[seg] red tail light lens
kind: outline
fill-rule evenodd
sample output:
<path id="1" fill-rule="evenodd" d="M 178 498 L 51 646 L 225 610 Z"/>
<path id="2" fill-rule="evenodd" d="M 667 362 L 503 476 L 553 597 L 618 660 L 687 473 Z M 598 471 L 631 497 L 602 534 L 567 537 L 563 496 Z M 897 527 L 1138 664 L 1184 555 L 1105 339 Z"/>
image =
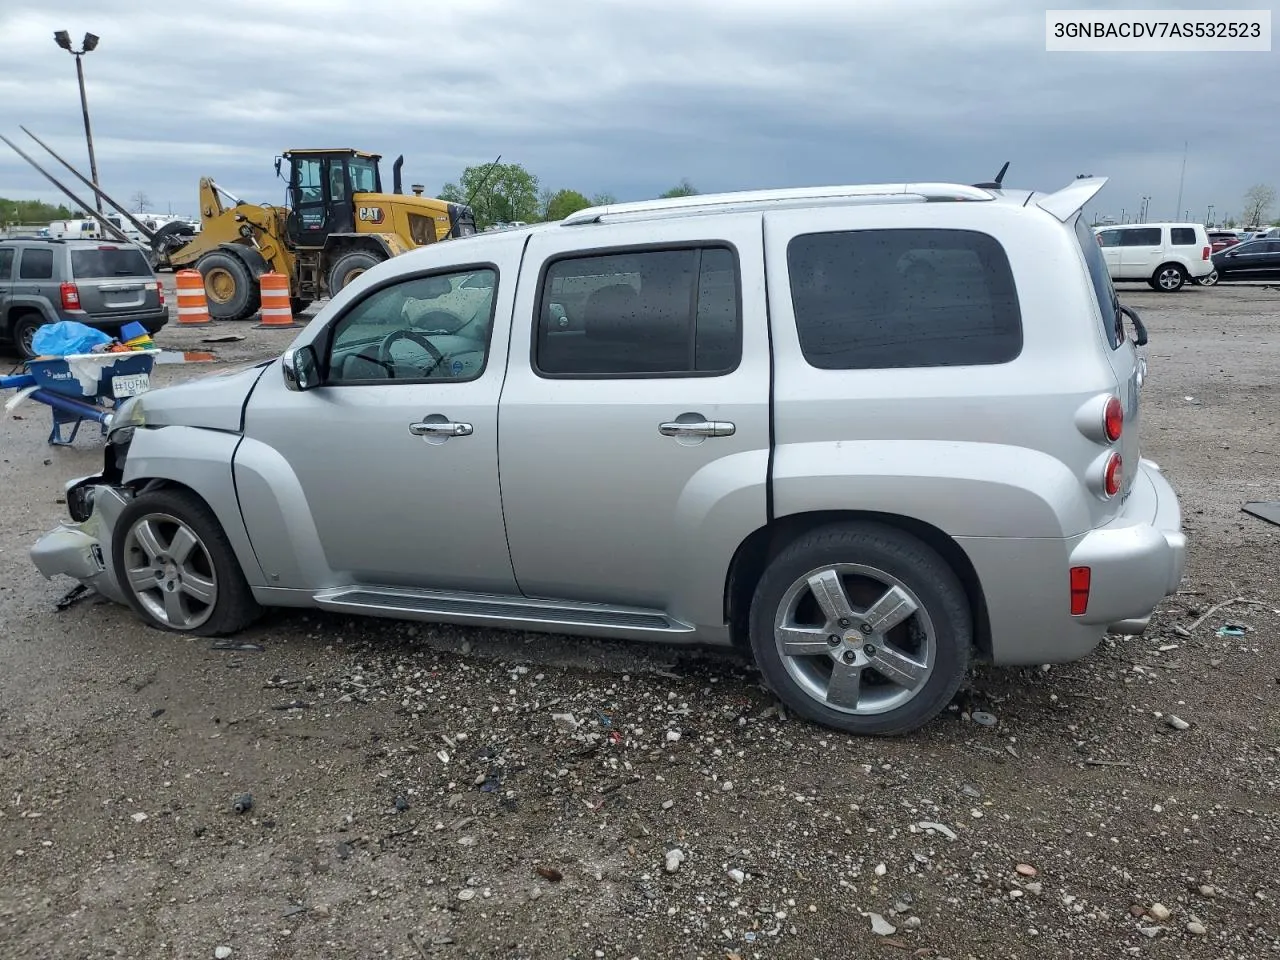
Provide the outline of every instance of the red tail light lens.
<path id="1" fill-rule="evenodd" d="M 1202 254 L 1202 260 L 1209 260 L 1211 253 L 1211 246 L 1204 246 Z"/>
<path id="2" fill-rule="evenodd" d="M 1091 584 L 1091 567 L 1073 567 L 1069 571 L 1071 615 L 1080 616 L 1086 613 L 1088 604 Z"/>
<path id="3" fill-rule="evenodd" d="M 163 281 L 158 279 L 156 283 L 156 287 L 158 295 L 158 303 L 160 306 L 164 306 L 166 302 L 165 297 L 165 291 Z"/>
<path id="4" fill-rule="evenodd" d="M 1119 454 L 1114 453 L 1108 458 L 1104 471 L 1104 490 L 1107 497 L 1113 497 L 1120 491 L 1123 462 Z"/>
<path id="5" fill-rule="evenodd" d="M 1107 440 L 1113 443 L 1119 440 L 1122 434 L 1123 426 L 1123 406 L 1119 398 L 1114 396 L 1108 400 L 1104 412 L 1104 430 Z"/>
<path id="6" fill-rule="evenodd" d="M 65 282 L 60 285 L 60 295 L 62 308 L 66 310 L 77 310 L 81 308 L 80 297 L 77 286 L 73 283 Z"/>

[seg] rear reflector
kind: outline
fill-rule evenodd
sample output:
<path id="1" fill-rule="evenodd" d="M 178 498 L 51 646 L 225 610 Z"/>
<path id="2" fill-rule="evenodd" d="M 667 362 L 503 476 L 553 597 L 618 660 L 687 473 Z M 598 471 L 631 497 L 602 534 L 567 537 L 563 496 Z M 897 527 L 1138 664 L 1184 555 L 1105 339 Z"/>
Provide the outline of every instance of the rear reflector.
<path id="1" fill-rule="evenodd" d="M 81 307 L 80 297 L 77 286 L 73 283 L 65 282 L 60 285 L 60 295 L 62 308 L 66 310 L 79 310 Z"/>
<path id="2" fill-rule="evenodd" d="M 1113 497 L 1119 492 L 1122 478 L 1122 459 L 1119 454 L 1112 453 L 1106 463 L 1104 470 L 1104 492 L 1108 498 Z"/>
<path id="3" fill-rule="evenodd" d="M 1083 566 L 1070 568 L 1070 585 L 1071 615 L 1080 616 L 1086 613 L 1089 599 L 1091 580 L 1091 568 Z"/>

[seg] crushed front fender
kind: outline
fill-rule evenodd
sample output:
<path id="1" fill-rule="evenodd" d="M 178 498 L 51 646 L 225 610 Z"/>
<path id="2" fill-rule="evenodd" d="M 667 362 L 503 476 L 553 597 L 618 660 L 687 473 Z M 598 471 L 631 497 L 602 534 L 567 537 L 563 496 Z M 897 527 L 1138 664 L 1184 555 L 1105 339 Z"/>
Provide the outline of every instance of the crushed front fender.
<path id="1" fill-rule="evenodd" d="M 80 523 L 65 521 L 42 536 L 31 548 L 30 557 L 37 568 L 47 579 L 64 574 L 118 603 L 128 603 L 116 578 L 111 560 L 113 540 L 117 520 L 130 499 L 119 487 L 103 484 L 89 487 L 91 506 L 88 518 Z"/>

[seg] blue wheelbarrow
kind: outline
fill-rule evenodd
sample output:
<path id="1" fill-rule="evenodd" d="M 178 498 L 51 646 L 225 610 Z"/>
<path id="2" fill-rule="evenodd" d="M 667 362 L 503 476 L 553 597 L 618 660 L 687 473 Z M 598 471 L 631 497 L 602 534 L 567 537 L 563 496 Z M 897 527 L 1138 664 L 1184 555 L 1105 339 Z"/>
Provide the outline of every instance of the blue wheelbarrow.
<path id="1" fill-rule="evenodd" d="M 112 412 L 120 401 L 144 392 L 150 388 L 150 377 L 158 348 L 114 353 L 84 354 L 26 361 L 26 373 L 10 376 L 0 376 L 0 389 L 18 389 L 22 399 L 30 399 L 50 406 L 52 415 L 52 428 L 47 442 L 54 445 L 70 445 L 75 439 L 81 424 L 86 421 L 97 422 L 105 437 Z M 62 433 L 65 426 L 70 428 L 69 434 Z M 12 401 L 5 406 L 12 408 Z"/>

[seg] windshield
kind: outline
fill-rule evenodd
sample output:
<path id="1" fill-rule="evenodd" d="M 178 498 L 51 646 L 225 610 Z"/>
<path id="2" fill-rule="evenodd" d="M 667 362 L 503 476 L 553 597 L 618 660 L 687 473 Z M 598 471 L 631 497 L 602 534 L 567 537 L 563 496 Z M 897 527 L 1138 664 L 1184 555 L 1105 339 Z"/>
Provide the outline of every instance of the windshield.
<path id="1" fill-rule="evenodd" d="M 109 278 L 123 276 L 136 276 L 149 277 L 153 275 L 151 269 L 143 253 L 135 248 L 100 247 L 96 249 L 72 250 L 71 255 L 72 275 L 79 279 Z"/>
<path id="2" fill-rule="evenodd" d="M 378 181 L 378 167 L 376 162 L 371 159 L 354 157 L 349 162 L 349 169 L 352 191 L 358 193 L 377 193 L 381 191 Z"/>

